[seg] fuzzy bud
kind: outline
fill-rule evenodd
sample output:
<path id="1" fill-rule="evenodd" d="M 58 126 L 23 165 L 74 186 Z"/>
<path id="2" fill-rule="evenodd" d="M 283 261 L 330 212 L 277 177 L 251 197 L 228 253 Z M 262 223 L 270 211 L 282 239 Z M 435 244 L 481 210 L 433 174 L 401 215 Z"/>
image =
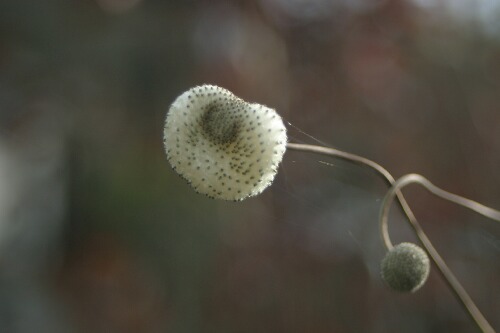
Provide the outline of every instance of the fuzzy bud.
<path id="1" fill-rule="evenodd" d="M 381 271 L 383 280 L 393 289 L 400 292 L 414 292 L 417 290 L 424 284 L 428 277 L 430 269 L 430 261 L 425 251 L 417 245 L 410 243 L 401 243 L 389 250 L 381 263 Z"/>
<path id="2" fill-rule="evenodd" d="M 190 89 L 178 97 L 171 106 L 167 114 L 164 132 L 164 141 L 167 158 L 174 170 L 191 184 L 196 191 L 213 198 L 238 201 L 259 194 L 272 183 L 286 148 L 286 129 L 280 116 L 272 109 L 262 105 L 248 103 L 223 88 L 212 85 L 204 85 Z"/>

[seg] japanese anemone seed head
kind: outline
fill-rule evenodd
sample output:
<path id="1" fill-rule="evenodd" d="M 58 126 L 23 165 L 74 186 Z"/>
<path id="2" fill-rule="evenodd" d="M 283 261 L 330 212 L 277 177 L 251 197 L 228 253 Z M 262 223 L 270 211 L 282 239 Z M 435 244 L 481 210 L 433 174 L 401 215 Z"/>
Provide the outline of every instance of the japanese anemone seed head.
<path id="1" fill-rule="evenodd" d="M 382 261 L 381 265 L 382 279 L 393 289 L 400 292 L 414 292 L 417 290 L 424 284 L 428 277 L 430 269 L 430 261 L 425 251 L 417 245 L 410 243 L 401 243 L 389 250 Z"/>
<path id="2" fill-rule="evenodd" d="M 248 103 L 223 88 L 212 85 L 202 85 L 186 91 L 175 100 L 168 111 L 164 131 L 164 143 L 168 161 L 176 172 L 191 184 L 196 191 L 213 198 L 238 201 L 259 194 L 272 183 L 284 154 L 287 140 L 286 129 L 280 116 L 272 109 L 262 105 Z"/>

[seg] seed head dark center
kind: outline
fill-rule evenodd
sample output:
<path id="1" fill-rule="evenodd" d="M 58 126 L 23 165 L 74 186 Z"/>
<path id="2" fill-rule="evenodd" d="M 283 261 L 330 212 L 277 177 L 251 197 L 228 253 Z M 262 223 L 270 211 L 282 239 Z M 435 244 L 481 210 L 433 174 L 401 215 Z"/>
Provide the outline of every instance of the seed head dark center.
<path id="1" fill-rule="evenodd" d="M 209 140 L 216 144 L 228 144 L 233 142 L 236 140 L 240 127 L 240 123 L 238 120 L 237 113 L 232 110 L 228 105 L 220 105 L 213 103 L 208 105 L 201 117 L 201 126 L 204 133 Z"/>

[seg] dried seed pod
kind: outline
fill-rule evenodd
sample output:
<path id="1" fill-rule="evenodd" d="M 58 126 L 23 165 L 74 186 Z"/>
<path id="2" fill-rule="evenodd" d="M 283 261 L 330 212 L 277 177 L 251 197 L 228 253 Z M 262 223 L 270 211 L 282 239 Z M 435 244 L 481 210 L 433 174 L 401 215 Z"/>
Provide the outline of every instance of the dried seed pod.
<path id="1" fill-rule="evenodd" d="M 401 243 L 389 250 L 382 261 L 381 265 L 382 279 L 393 289 L 400 292 L 414 292 L 417 290 L 424 284 L 428 277 L 430 269 L 430 261 L 425 251 L 417 245 L 410 243 Z"/>
<path id="2" fill-rule="evenodd" d="M 280 116 L 272 109 L 262 105 L 248 103 L 223 88 L 212 85 L 204 85 L 190 89 L 178 97 L 171 106 L 167 114 L 164 132 L 164 141 L 167 158 L 175 171 L 190 183 L 196 191 L 213 198 L 238 201 L 259 194 L 272 183 L 286 148 L 286 129 Z"/>

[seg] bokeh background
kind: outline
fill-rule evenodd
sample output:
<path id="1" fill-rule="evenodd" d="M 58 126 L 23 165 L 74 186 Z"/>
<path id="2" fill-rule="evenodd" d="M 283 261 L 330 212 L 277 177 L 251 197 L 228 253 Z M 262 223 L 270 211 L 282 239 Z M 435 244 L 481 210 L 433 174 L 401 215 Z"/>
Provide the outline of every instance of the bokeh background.
<path id="1" fill-rule="evenodd" d="M 499 209 L 500 200 L 500 0 L 241 0 L 237 1 L 97 0 L 0 0 L 0 332 L 231 332 L 476 332 L 476 328 L 434 269 L 426 286 L 413 295 L 399 295 L 386 288 L 380 278 L 378 265 L 385 252 L 376 225 L 379 207 L 387 187 L 368 170 L 337 160 L 291 151 L 287 152 L 274 184 L 260 196 L 239 203 L 215 201 L 197 194 L 169 168 L 162 147 L 162 129 L 168 105 L 182 92 L 203 82 L 220 85 L 248 100 L 276 108 L 288 124 L 290 141 L 329 145 L 371 158 L 388 168 L 397 177 L 410 172 L 422 173 L 437 185 Z M 415 185 L 404 192 L 428 235 L 491 324 L 500 331 L 500 225 L 441 200 Z M 416 240 L 395 208 L 390 223 L 393 243 Z"/>

